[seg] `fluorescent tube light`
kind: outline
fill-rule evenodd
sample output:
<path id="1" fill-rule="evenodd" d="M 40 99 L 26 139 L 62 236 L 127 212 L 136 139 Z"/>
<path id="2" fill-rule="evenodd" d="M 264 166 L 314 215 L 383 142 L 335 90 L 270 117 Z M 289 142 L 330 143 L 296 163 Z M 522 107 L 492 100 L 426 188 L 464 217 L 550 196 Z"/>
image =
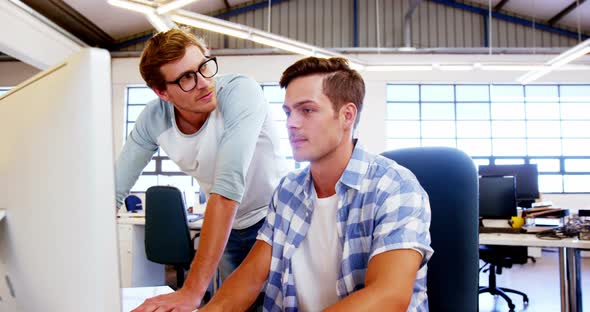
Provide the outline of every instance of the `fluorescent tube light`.
<path id="1" fill-rule="evenodd" d="M 543 69 L 529 72 L 517 78 L 517 80 L 522 84 L 527 84 L 542 77 L 555 69 L 560 67 L 590 52 L 590 39 L 586 39 L 586 40 L 582 42 L 570 49 L 562 53 L 554 58 L 550 60 L 546 63 L 547 67 Z"/>
<path id="2" fill-rule="evenodd" d="M 370 65 L 366 65 L 365 71 L 377 72 L 400 71 L 428 71 L 433 69 L 433 65 L 372 65 L 368 64 Z"/>
<path id="3" fill-rule="evenodd" d="M 156 9 L 156 13 L 162 15 L 160 14 L 165 14 L 169 12 L 183 7 L 198 0 L 177 0 L 165 4 L 160 6 Z"/>
<path id="4" fill-rule="evenodd" d="M 183 15 L 174 14 L 171 17 L 172 20 L 178 23 L 190 26 L 197 28 L 228 35 L 234 37 L 245 39 L 249 38 L 249 31 L 242 29 L 226 26 L 228 25 L 218 24 L 214 23 L 183 16 Z"/>
<path id="5" fill-rule="evenodd" d="M 173 26 L 173 22 L 164 20 L 168 18 L 152 13 L 148 13 L 150 14 L 146 14 L 146 16 L 151 25 L 159 32 L 164 32 L 170 30 Z"/>
<path id="6" fill-rule="evenodd" d="M 123 0 L 108 0 L 108 3 L 114 6 L 133 11 L 145 14 L 152 14 L 155 12 L 155 8 L 151 7 L 150 5 L 137 3 L 138 2 L 134 2 Z"/>

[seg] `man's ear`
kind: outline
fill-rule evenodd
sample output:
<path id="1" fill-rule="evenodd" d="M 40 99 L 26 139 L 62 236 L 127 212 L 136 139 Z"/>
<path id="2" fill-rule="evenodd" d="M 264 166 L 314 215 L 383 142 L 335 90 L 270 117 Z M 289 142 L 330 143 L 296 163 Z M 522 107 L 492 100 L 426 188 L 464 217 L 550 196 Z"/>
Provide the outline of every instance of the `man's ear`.
<path id="1" fill-rule="evenodd" d="M 342 117 L 345 123 L 346 127 L 351 129 L 355 127 L 354 126 L 357 114 L 357 109 L 355 104 L 351 102 L 350 102 L 343 105 L 340 110 L 341 114 Z"/>
<path id="2" fill-rule="evenodd" d="M 152 87 L 152 89 L 158 97 L 165 101 L 169 102 L 170 99 L 166 90 L 160 90 L 155 87 Z"/>

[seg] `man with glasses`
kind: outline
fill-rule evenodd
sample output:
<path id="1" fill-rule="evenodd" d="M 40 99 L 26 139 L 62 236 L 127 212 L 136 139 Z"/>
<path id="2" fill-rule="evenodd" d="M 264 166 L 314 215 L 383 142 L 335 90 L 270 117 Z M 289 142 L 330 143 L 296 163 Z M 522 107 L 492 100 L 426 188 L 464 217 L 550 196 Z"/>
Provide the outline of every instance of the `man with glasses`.
<path id="1" fill-rule="evenodd" d="M 217 75 L 218 65 L 215 57 L 206 57 L 206 48 L 197 38 L 181 30 L 173 29 L 156 35 L 147 44 L 140 59 L 140 72 L 147 84 L 160 97 L 146 105 L 129 136 L 117 161 L 116 172 L 117 202 L 119 206 L 157 149 L 161 148 L 180 169 L 197 180 L 202 192 L 209 196 L 198 249 L 184 286 L 174 293 L 149 299 L 134 311 L 191 311 L 198 306 L 219 263 L 223 279 L 241 263 L 254 243 L 257 232 L 263 223 L 266 215 L 268 202 L 274 188 L 287 168 L 279 152 L 278 132 L 274 129 L 269 107 L 259 85 L 252 79 L 238 75 Z"/>

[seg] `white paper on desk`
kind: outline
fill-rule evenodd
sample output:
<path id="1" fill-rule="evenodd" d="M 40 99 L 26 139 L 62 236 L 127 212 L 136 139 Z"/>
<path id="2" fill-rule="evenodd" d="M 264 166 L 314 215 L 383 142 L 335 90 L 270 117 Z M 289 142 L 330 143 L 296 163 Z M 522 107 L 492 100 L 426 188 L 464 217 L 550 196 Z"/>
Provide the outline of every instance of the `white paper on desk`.
<path id="1" fill-rule="evenodd" d="M 493 227 L 497 228 L 500 227 L 504 227 L 508 228 L 512 226 L 508 223 L 508 220 L 503 219 L 497 220 L 499 219 L 483 219 L 482 222 L 483 226 L 486 227 Z"/>
<path id="2" fill-rule="evenodd" d="M 147 299 L 158 295 L 170 293 L 175 292 L 168 286 L 159 286 L 155 287 L 140 287 L 126 288 L 122 288 L 122 297 L 123 301 L 122 305 L 123 307 L 122 312 L 128 312 L 134 309 L 143 303 Z"/>

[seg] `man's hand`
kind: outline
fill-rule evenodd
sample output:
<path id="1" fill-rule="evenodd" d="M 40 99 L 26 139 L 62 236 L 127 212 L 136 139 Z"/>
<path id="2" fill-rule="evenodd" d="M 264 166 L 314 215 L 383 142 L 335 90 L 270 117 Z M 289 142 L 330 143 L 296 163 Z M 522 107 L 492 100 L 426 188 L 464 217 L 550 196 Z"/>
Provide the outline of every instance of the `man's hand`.
<path id="1" fill-rule="evenodd" d="M 181 288 L 181 289 L 173 293 L 161 295 L 147 299 L 138 307 L 131 311 L 133 312 L 167 312 L 171 311 L 176 312 L 192 312 L 199 306 L 200 302 L 194 295 Z"/>

